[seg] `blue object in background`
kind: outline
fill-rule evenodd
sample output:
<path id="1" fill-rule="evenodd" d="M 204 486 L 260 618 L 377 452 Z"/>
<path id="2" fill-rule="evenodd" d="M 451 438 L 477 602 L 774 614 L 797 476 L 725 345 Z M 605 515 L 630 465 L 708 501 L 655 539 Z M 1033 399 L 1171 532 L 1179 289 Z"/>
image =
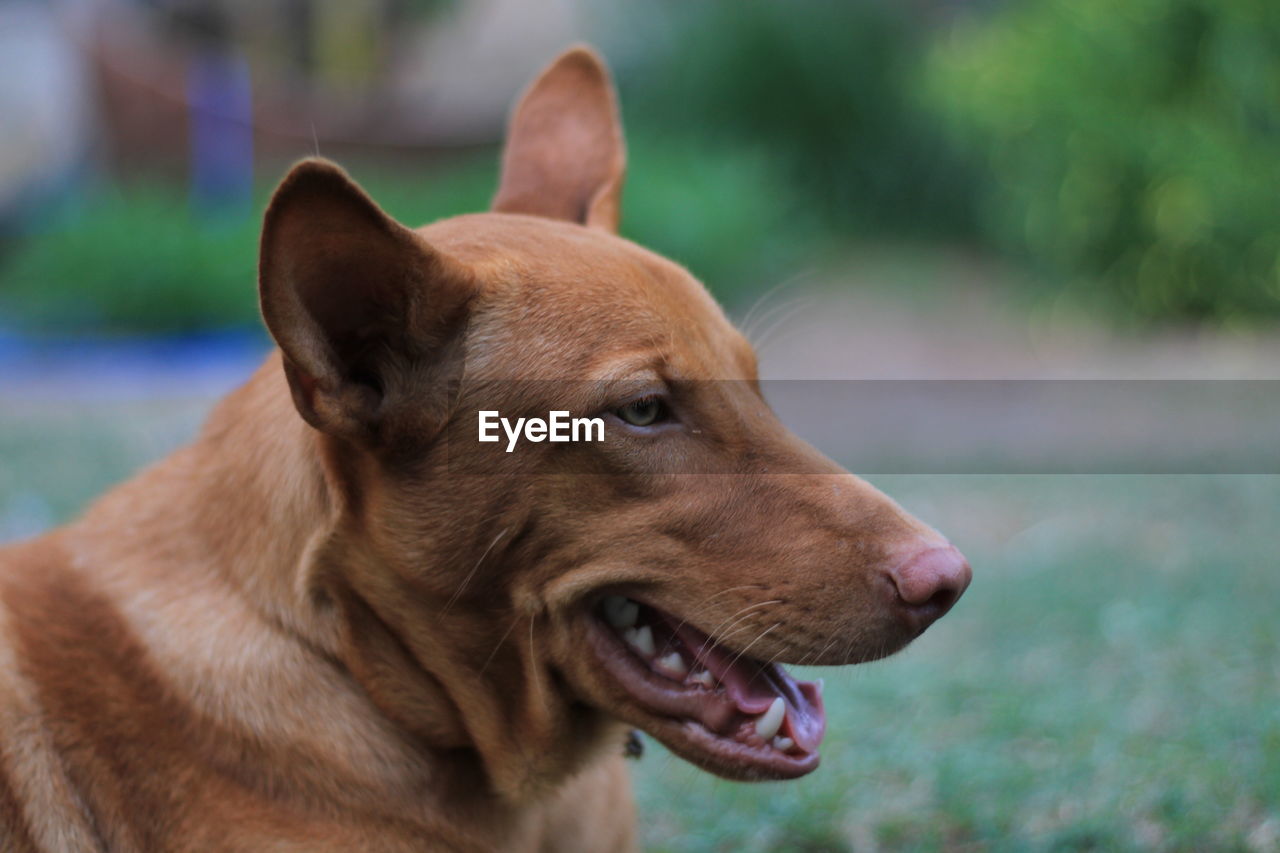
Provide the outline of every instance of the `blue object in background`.
<path id="1" fill-rule="evenodd" d="M 106 401 L 193 398 L 216 399 L 243 383 L 261 363 L 272 344 L 261 326 L 217 329 L 198 333 L 117 337 L 108 335 L 28 336 L 0 327 L 0 414 L 9 400 L 80 401 Z"/>
<path id="2" fill-rule="evenodd" d="M 190 112 L 191 188 L 193 205 L 202 213 L 247 213 L 251 205 L 253 164 L 252 96 L 248 64 L 240 55 L 227 51 L 208 49 L 195 53 L 188 68 L 187 91 Z"/>

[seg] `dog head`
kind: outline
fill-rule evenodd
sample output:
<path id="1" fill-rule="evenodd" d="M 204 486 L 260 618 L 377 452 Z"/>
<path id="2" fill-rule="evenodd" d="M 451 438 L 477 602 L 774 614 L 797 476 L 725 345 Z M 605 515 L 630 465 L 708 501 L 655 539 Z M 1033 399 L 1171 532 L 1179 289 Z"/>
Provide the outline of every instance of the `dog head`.
<path id="1" fill-rule="evenodd" d="M 969 567 L 944 538 L 784 429 L 761 397 L 753 351 L 698 281 L 681 267 L 616 235 L 625 158 L 614 96 L 605 68 L 591 52 L 577 47 L 560 57 L 535 81 L 514 112 L 494 209 L 411 230 L 391 220 L 336 166 L 315 159 L 298 165 L 279 188 L 265 216 L 260 275 L 263 316 L 280 347 L 295 408 L 315 430 L 336 504 L 330 528 L 310 554 L 304 586 L 335 615 L 348 664 L 387 713 L 439 745 L 477 750 L 497 788 L 514 793 L 574 769 L 625 720 L 712 772 L 735 778 L 792 778 L 814 769 L 825 724 L 821 685 L 792 679 L 782 664 L 849 664 L 900 650 L 953 604 L 969 582 Z M 560 410 L 603 420 L 603 442 L 526 442 L 512 451 L 478 442 L 477 413 L 484 409 L 512 419 Z"/>

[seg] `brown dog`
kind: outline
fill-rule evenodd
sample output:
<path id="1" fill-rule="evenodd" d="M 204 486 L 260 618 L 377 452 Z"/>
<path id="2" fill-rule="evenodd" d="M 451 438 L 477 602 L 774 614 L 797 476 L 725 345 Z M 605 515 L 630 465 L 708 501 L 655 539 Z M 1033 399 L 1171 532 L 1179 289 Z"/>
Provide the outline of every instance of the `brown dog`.
<path id="1" fill-rule="evenodd" d="M 702 768 L 736 779 L 793 778 L 815 769 L 824 723 L 820 685 L 794 681 L 776 662 L 848 665 L 900 649 L 954 603 L 969 581 L 969 566 L 941 536 L 784 430 L 760 399 L 752 350 L 687 271 L 615 235 L 625 156 L 608 74 L 590 51 L 572 49 L 538 78 L 515 112 L 494 210 L 410 230 L 392 221 L 333 164 L 308 160 L 291 171 L 265 213 L 260 272 L 262 312 L 281 350 L 215 410 L 196 441 L 99 500 L 80 521 L 0 554 L 0 846 L 7 851 L 623 850 L 634 846 L 632 808 L 622 753 L 628 727 L 639 727 Z M 605 442 L 526 443 L 513 450 L 476 441 L 478 410 L 517 414 L 564 410 L 601 417 Z"/>

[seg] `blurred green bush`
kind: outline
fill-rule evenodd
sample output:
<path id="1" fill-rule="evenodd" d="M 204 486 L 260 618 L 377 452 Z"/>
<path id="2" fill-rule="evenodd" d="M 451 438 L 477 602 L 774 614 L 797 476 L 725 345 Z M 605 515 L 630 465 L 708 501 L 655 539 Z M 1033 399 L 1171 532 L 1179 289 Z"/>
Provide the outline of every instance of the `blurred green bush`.
<path id="1" fill-rule="evenodd" d="M 1280 315 L 1280 5 L 1270 0 L 1014 0 L 957 10 L 939 1 L 839 0 L 658 0 L 624 8 L 626 37 L 613 49 L 631 146 L 622 233 L 685 264 L 731 303 L 823 263 L 847 243 L 900 238 L 990 242 L 1037 268 L 1051 295 L 1096 305 L 1133 320 L 1228 320 Z M 0 263 L 0 325 L 38 331 L 170 331 L 257 323 L 254 281 L 258 217 L 221 220 L 193 216 L 180 186 L 133 183 L 93 193 L 67 221 L 11 245 Z M 496 180 L 496 151 L 408 171 L 348 162 L 352 172 L 392 214 L 411 225 L 486 207 Z M 257 195 L 259 211 L 279 174 L 268 174 Z"/>
<path id="2" fill-rule="evenodd" d="M 10 330 L 41 333 L 167 331 L 186 331 L 242 324 L 256 309 L 247 287 L 255 280 L 257 223 L 247 218 L 206 222 L 193 214 L 180 191 L 159 182 L 131 186 L 99 188 L 53 223 L 13 245 L 0 268 L 0 322 Z"/>
<path id="3" fill-rule="evenodd" d="M 283 170 L 258 188 L 254 212 L 201 214 L 193 208 L 180 185 L 152 180 L 95 187 L 59 220 L 17 242 L 0 266 L 0 324 L 29 333 L 78 333 L 88 331 L 115 334 L 178 332 L 258 325 L 256 274 L 260 213 Z M 420 184 L 383 171 L 371 170 L 367 178 L 357 166 L 353 173 L 388 210 L 415 224 L 471 209 L 488 197 L 491 166 L 468 162 L 434 182 L 424 172 Z"/>
<path id="4" fill-rule="evenodd" d="M 669 2 L 632 8 L 642 53 L 621 64 L 619 80 L 630 126 L 657 129 L 676 139 L 696 139 L 703 149 L 728 155 L 745 145 L 758 155 L 797 205 L 842 241 L 881 236 L 967 236 L 972 222 L 972 172 L 938 131 L 938 121 L 918 98 L 919 71 L 933 32 L 920 4 L 870 0 L 701 0 L 697 3 Z"/>
<path id="5" fill-rule="evenodd" d="M 879 0 L 793 0 L 787 3 L 708 0 L 697 4 L 672 2 L 636 13 L 655 39 L 632 33 L 633 61 L 620 49 L 619 78 L 629 141 L 629 175 L 623 206 L 622 234 L 686 265 L 726 302 L 740 301 L 819 265 L 844 243 L 883 235 L 964 235 L 970 216 L 968 174 L 914 97 L 915 78 L 927 45 L 926 33 L 901 6 Z M 193 215 L 179 186 L 131 185 L 97 191 L 66 221 L 16 245 L 0 267 L 0 324 L 34 331 L 172 331 L 257 323 L 254 287 L 258 217 L 219 222 Z M 391 214 L 412 225 L 486 207 L 496 180 L 496 153 L 401 174 L 352 162 L 349 170 Z M 257 194 L 260 211 L 276 175 Z"/>
<path id="6" fill-rule="evenodd" d="M 987 234 L 1061 281 L 1068 296 L 1106 306 L 1131 319 L 1230 319 L 1280 314 L 1280 4 L 1267 0 L 1025 0 L 1007 5 L 989 17 L 975 16 L 938 43 L 929 68 L 927 88 L 934 105 L 986 167 L 981 204 Z"/>
<path id="7" fill-rule="evenodd" d="M 257 325 L 256 272 L 260 214 L 283 169 L 258 187 L 255 213 L 234 217 L 197 215 L 178 185 L 151 182 L 100 187 L 56 223 L 14 244 L 0 267 L 0 327 L 32 333 L 161 333 Z M 624 196 L 623 234 L 684 264 L 730 302 L 753 287 L 790 275 L 805 261 L 817 228 L 763 153 L 740 148 L 725 152 L 700 147 L 694 141 L 646 140 L 641 134 L 631 141 L 629 181 Z M 350 172 L 389 213 L 410 226 L 487 208 L 497 181 L 497 152 L 409 171 L 393 171 L 366 163 L 345 162 Z"/>
<path id="8" fill-rule="evenodd" d="M 764 149 L 742 145 L 723 149 L 700 139 L 655 138 L 633 132 L 629 147 L 629 161 L 620 232 L 627 238 L 683 264 L 720 299 L 731 304 L 741 302 L 814 266 L 815 254 L 825 251 L 825 225 L 807 205 L 807 199 L 788 182 Z"/>

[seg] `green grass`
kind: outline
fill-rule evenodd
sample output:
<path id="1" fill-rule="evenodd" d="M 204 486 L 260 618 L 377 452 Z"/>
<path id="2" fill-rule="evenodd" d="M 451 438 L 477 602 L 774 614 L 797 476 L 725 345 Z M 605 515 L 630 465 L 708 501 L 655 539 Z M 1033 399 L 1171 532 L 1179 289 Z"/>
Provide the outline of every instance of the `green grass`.
<path id="1" fill-rule="evenodd" d="M 821 768 L 801 781 L 753 785 L 724 782 L 690 767 L 649 740 L 646 757 L 634 766 L 647 849 L 662 851 L 1022 850 L 1276 850 L 1280 845 L 1280 589 L 1276 519 L 1280 514 L 1280 477 L 903 477 L 878 477 L 875 482 L 954 538 L 975 564 L 975 584 L 954 611 L 903 654 L 884 662 L 848 669 L 825 669 L 830 724 Z M 6 409 L 0 427 L 0 532 L 15 533 L 41 516 L 64 520 L 98 490 L 182 439 L 197 420 L 194 408 L 131 404 L 78 409 L 47 406 Z"/>
<path id="2" fill-rule="evenodd" d="M 0 398 L 0 541 L 27 535 L 48 524 L 70 519 L 108 486 L 121 482 L 144 465 L 192 438 L 208 407 L 203 402 L 55 403 L 24 403 Z"/>

